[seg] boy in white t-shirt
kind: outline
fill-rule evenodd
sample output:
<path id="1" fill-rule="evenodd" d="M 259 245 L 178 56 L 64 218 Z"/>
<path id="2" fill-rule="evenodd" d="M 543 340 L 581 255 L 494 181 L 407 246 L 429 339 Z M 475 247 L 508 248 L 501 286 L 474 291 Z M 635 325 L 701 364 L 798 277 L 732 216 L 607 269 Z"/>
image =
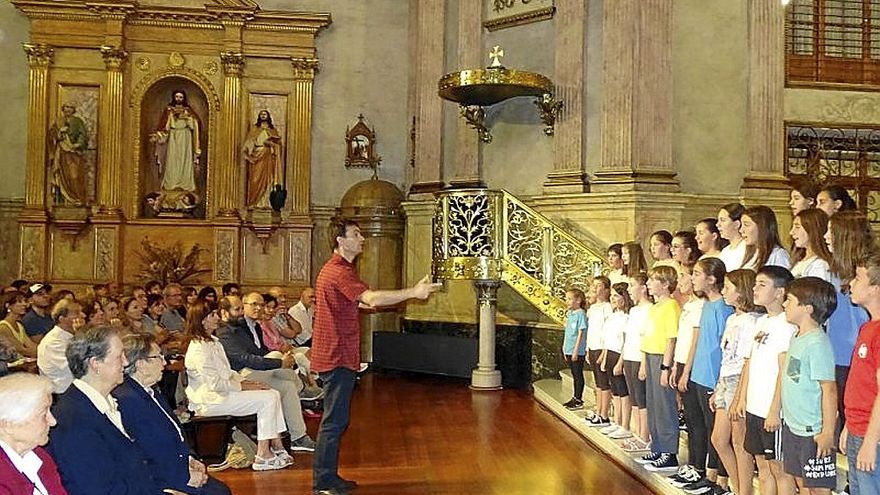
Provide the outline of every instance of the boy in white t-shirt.
<path id="1" fill-rule="evenodd" d="M 609 279 L 604 276 L 598 276 L 594 279 L 588 295 L 590 306 L 586 313 L 589 326 L 587 334 L 587 356 L 594 378 L 597 409 L 594 413 L 587 415 L 586 419 L 589 426 L 602 427 L 610 425 L 609 413 L 611 398 L 610 382 L 608 378 L 608 372 L 601 370 L 599 360 L 604 347 L 604 323 L 612 314 L 612 307 L 609 301 L 611 285 Z"/>
<path id="2" fill-rule="evenodd" d="M 786 268 L 768 264 L 758 271 L 754 289 L 754 304 L 766 307 L 767 314 L 757 320 L 754 341 L 751 351 L 744 364 L 740 381 L 730 414 L 732 420 L 746 420 L 745 450 L 756 458 L 761 493 L 794 494 L 796 488 L 794 478 L 784 472 L 781 460 L 781 377 L 780 370 L 784 363 L 791 339 L 797 331 L 797 327 L 788 322 L 782 306 L 785 299 L 786 288 L 794 278 Z"/>

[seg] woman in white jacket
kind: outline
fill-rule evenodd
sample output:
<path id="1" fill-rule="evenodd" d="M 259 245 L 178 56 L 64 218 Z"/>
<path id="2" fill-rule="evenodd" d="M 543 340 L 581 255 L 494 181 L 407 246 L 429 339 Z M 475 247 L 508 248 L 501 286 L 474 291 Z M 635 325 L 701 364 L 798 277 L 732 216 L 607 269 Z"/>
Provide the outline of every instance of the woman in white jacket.
<path id="1" fill-rule="evenodd" d="M 214 334 L 220 323 L 220 316 L 215 306 L 209 302 L 198 300 L 187 311 L 185 327 L 191 341 L 187 350 L 185 360 L 188 382 L 186 393 L 191 409 L 201 416 L 231 415 L 236 416 L 257 415 L 257 451 L 253 469 L 259 471 L 281 469 L 293 464 L 293 459 L 284 448 L 279 435 L 287 430 L 284 420 L 279 392 L 257 382 L 245 380 L 231 368 L 222 345 Z"/>

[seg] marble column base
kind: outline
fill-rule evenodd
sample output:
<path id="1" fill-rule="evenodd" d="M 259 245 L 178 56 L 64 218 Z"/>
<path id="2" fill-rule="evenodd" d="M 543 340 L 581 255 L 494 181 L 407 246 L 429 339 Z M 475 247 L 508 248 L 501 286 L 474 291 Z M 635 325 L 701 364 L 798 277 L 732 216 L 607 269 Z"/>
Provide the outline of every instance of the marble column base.
<path id="1" fill-rule="evenodd" d="M 498 370 L 487 370 L 475 369 L 472 373 L 472 379 L 470 388 L 474 390 L 499 390 L 502 388 L 501 383 L 501 372 Z"/>

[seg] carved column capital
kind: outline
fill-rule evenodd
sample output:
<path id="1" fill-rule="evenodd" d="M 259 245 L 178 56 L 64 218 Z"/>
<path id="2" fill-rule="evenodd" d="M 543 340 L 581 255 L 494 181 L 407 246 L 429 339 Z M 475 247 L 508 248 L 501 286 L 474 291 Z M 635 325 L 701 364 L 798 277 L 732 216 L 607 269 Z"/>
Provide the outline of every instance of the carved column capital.
<path id="1" fill-rule="evenodd" d="M 495 307 L 497 303 L 497 291 L 501 284 L 501 282 L 497 280 L 480 280 L 473 282 L 477 290 L 477 294 L 478 302 L 480 307 Z"/>
<path id="2" fill-rule="evenodd" d="M 101 46 L 100 51 L 107 70 L 112 70 L 117 71 L 121 70 L 123 64 L 128 56 L 128 52 L 119 47 L 109 46 Z"/>
<path id="3" fill-rule="evenodd" d="M 31 43 L 23 43 L 22 46 L 28 58 L 28 63 L 31 68 L 48 68 L 52 63 L 54 56 L 54 49 L 50 46 L 45 44 Z"/>
<path id="4" fill-rule="evenodd" d="M 313 79 L 315 75 L 319 72 L 319 60 L 316 58 L 302 58 L 292 57 L 291 60 L 294 71 L 294 78 L 299 79 Z"/>
<path id="5" fill-rule="evenodd" d="M 239 77 L 242 75 L 245 62 L 245 58 L 243 54 L 239 52 L 225 51 L 220 52 L 220 59 L 223 66 L 223 71 L 226 76 L 234 76 Z"/>

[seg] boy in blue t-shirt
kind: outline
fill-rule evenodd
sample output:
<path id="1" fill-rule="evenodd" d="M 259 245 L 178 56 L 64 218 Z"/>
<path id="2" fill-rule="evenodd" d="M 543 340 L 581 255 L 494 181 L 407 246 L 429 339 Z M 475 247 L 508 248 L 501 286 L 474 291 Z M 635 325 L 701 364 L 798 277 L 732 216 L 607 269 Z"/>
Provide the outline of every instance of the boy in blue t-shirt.
<path id="1" fill-rule="evenodd" d="M 789 285 L 784 306 L 787 320 L 798 327 L 798 331 L 791 341 L 783 370 L 781 396 L 784 421 L 782 443 L 784 472 L 794 476 L 801 493 L 827 494 L 836 487 L 836 470 L 834 437 L 837 406 L 837 390 L 832 345 L 822 326 L 836 307 L 837 301 L 834 286 L 818 277 L 804 277 L 794 281 Z"/>
<path id="2" fill-rule="evenodd" d="M 586 301 L 585 294 L 579 289 L 573 288 L 566 291 L 566 301 L 569 308 L 564 333 L 564 339 L 562 351 L 565 359 L 570 368 L 574 383 L 574 390 L 573 397 L 567 402 L 563 406 L 570 410 L 578 410 L 584 407 L 582 397 L 585 381 L 583 372 L 586 350 L 587 317 L 584 308 Z"/>

